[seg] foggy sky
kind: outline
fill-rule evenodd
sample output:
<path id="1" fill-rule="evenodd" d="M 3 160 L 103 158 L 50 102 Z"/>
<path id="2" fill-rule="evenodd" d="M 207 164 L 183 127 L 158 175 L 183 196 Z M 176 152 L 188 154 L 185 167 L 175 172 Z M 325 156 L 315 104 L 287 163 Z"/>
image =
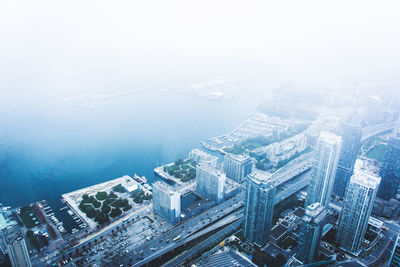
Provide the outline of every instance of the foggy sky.
<path id="1" fill-rule="evenodd" d="M 0 1 L 0 90 L 4 96 L 8 92 L 38 92 L 64 96 L 85 92 L 130 85 L 138 86 L 152 82 L 191 80 L 198 82 L 205 79 L 256 73 L 265 75 L 266 79 L 287 80 L 337 81 L 348 80 L 373 80 L 397 83 L 399 74 L 400 21 L 398 1 L 203 1 Z"/>

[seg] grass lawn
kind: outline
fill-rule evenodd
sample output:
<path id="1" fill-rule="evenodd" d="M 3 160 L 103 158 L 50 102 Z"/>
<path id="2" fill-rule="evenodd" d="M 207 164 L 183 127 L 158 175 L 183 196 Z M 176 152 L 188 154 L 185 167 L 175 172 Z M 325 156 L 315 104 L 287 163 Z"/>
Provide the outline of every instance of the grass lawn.
<path id="1" fill-rule="evenodd" d="M 40 225 L 40 222 L 33 209 L 29 206 L 23 206 L 21 208 L 19 216 L 26 227 L 29 229 L 34 227 Z"/>
<path id="2" fill-rule="evenodd" d="M 196 170 L 195 166 L 196 166 L 194 162 L 190 160 L 183 161 L 182 159 L 178 159 L 175 163 L 168 166 L 164 166 L 163 170 L 168 173 L 168 174 L 177 178 L 184 182 L 194 179 L 196 176 Z"/>
<path id="3" fill-rule="evenodd" d="M 123 208 L 123 211 L 127 211 L 132 208 L 127 199 L 120 198 L 113 192 L 109 193 L 101 191 L 96 193 L 95 196 L 84 195 L 81 202 L 79 206 L 80 210 L 85 213 L 88 217 L 93 219 L 100 224 L 106 223 L 110 221 L 110 217 L 116 217 L 122 214 L 121 208 Z M 123 189 L 119 186 L 115 186 L 112 190 L 119 192 L 120 189 Z"/>

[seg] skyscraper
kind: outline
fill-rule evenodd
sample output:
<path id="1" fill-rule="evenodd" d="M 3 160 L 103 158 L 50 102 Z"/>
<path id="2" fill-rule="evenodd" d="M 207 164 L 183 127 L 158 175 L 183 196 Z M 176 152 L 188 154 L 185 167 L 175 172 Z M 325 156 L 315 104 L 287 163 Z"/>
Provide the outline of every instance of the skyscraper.
<path id="1" fill-rule="evenodd" d="M 153 183 L 152 187 L 153 199 L 153 208 L 154 212 L 160 216 L 169 223 L 173 224 L 179 221 L 180 217 L 181 210 L 180 193 L 172 188 L 167 184 L 158 180 L 157 182 Z"/>
<path id="2" fill-rule="evenodd" d="M 396 241 L 393 248 L 390 259 L 388 265 L 388 267 L 399 267 L 400 265 L 400 235 L 398 235 L 396 239 Z"/>
<path id="3" fill-rule="evenodd" d="M 378 197 L 388 200 L 391 198 L 395 198 L 399 192 L 400 184 L 400 138 L 395 137 L 391 137 L 386 148 L 383 163 L 381 169 L 380 176 L 382 177 L 382 181 L 378 191 Z"/>
<path id="4" fill-rule="evenodd" d="M 360 252 L 363 239 L 368 226 L 368 222 L 373 206 L 380 180 L 380 177 L 372 173 L 362 169 L 356 169 L 352 177 L 346 190 L 344 202 L 339 222 L 337 237 L 337 241 L 340 245 L 340 247 L 356 255 Z"/>
<path id="5" fill-rule="evenodd" d="M 319 249 L 322 230 L 326 221 L 327 209 L 322 206 L 318 203 L 314 203 L 306 207 L 305 215 L 303 216 L 299 234 L 298 244 L 295 258 L 306 264 L 310 263 L 314 261 Z"/>
<path id="6" fill-rule="evenodd" d="M 225 174 L 220 172 L 214 168 L 206 164 L 199 164 L 196 169 L 196 191 L 200 196 L 205 197 L 218 203 L 220 203 L 224 197 L 224 193 L 226 176 Z"/>
<path id="7" fill-rule="evenodd" d="M 7 228 L 3 230 L 3 238 L 6 245 L 11 264 L 14 267 L 30 267 L 32 266 L 28 250 L 24 239 L 22 233 L 18 227 L 14 225 Z"/>
<path id="8" fill-rule="evenodd" d="M 326 208 L 329 204 L 330 200 L 337 167 L 342 143 L 342 138 L 332 133 L 323 131 L 320 134 L 315 152 L 315 160 L 312 167 L 311 174 L 311 178 L 306 201 L 306 207 L 317 202 Z"/>
<path id="9" fill-rule="evenodd" d="M 338 166 L 334 183 L 333 190 L 333 194 L 340 197 L 344 197 L 345 190 L 351 177 L 353 173 L 354 166 L 359 148 L 360 144 L 361 136 L 361 129 L 359 126 L 342 123 L 338 129 L 337 134 L 343 138 L 343 142 L 339 159 Z"/>
<path id="10" fill-rule="evenodd" d="M 269 177 L 262 173 L 256 172 L 250 174 L 246 182 L 245 206 L 244 209 L 244 221 L 243 232 L 244 236 L 249 242 L 253 242 L 259 245 L 265 244 L 269 240 L 272 224 L 275 196 L 276 187 L 270 182 Z"/>
<path id="11" fill-rule="evenodd" d="M 247 177 L 252 171 L 252 164 L 253 164 L 251 159 L 249 156 L 237 155 L 227 153 L 224 158 L 224 170 L 226 174 L 227 177 L 239 183 L 243 182 L 246 176 Z"/>

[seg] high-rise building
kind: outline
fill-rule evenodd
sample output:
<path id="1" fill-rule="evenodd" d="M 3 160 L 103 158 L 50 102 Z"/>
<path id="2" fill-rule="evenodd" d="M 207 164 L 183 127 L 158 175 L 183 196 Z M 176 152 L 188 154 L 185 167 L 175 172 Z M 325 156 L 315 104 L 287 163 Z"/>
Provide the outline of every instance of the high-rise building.
<path id="1" fill-rule="evenodd" d="M 256 172 L 251 173 L 246 181 L 246 189 L 244 211 L 244 221 L 243 232 L 244 236 L 249 242 L 253 242 L 259 245 L 262 245 L 266 243 L 270 237 L 273 216 L 274 206 L 276 187 L 271 182 L 268 176 L 262 173 Z"/>
<path id="2" fill-rule="evenodd" d="M 206 164 L 199 164 L 196 169 L 196 192 L 201 196 L 209 199 L 219 203 L 223 200 L 224 196 L 225 185 L 226 175 Z"/>
<path id="3" fill-rule="evenodd" d="M 329 132 L 322 131 L 319 136 L 315 152 L 315 159 L 311 171 L 311 178 L 306 201 L 306 207 L 317 202 L 326 208 L 329 204 L 330 200 L 340 154 L 342 142 L 342 138 L 341 137 Z"/>
<path id="4" fill-rule="evenodd" d="M 367 229 L 369 218 L 372 210 L 378 187 L 379 187 L 380 179 L 377 175 L 362 169 L 355 169 L 354 173 L 350 180 L 349 184 L 346 190 L 343 207 L 340 216 L 338 231 L 337 236 L 337 241 L 340 245 L 340 247 L 357 256 L 360 251 L 363 239 Z"/>
<path id="5" fill-rule="evenodd" d="M 396 198 L 399 193 L 400 185 L 400 138 L 391 137 L 385 150 L 384 158 L 381 169 L 380 175 L 382 178 L 381 184 L 378 191 L 378 197 L 387 200 L 391 198 Z"/>
<path id="6" fill-rule="evenodd" d="M 333 194 L 340 197 L 344 197 L 345 191 L 351 176 L 352 176 L 357 155 L 360 146 L 361 134 L 361 129 L 359 126 L 342 123 L 338 129 L 337 134 L 342 137 L 343 141 L 340 155 L 337 170 L 333 188 Z"/>
<path id="7" fill-rule="evenodd" d="M 400 235 L 398 235 L 396 239 L 396 241 L 393 248 L 390 259 L 388 265 L 388 267 L 399 267 L 400 265 Z"/>
<path id="8" fill-rule="evenodd" d="M 210 155 L 202 150 L 198 149 L 194 149 L 189 152 L 189 159 L 190 159 L 198 164 L 207 164 L 211 166 L 212 167 L 217 168 L 218 161 L 218 157 Z"/>
<path id="9" fill-rule="evenodd" d="M 306 264 L 310 263 L 314 261 L 318 253 L 319 249 L 321 236 L 323 228 L 326 222 L 327 213 L 327 209 L 318 203 L 315 203 L 308 206 L 307 207 L 301 223 L 299 235 L 298 244 L 295 257 L 303 263 Z"/>
<path id="10" fill-rule="evenodd" d="M 224 158 L 224 170 L 226 174 L 227 177 L 239 183 L 243 182 L 246 177 L 252 172 L 252 167 L 253 163 L 250 157 L 248 156 L 240 155 L 236 155 L 227 153 Z"/>
<path id="11" fill-rule="evenodd" d="M 160 181 L 156 181 L 158 182 L 153 183 L 152 187 L 153 201 L 153 208 L 154 212 L 163 218 L 163 219 L 172 224 L 176 223 L 180 220 L 181 206 L 180 192 L 174 189 L 166 183 Z"/>
<path id="12" fill-rule="evenodd" d="M 31 267 L 32 265 L 27 247 L 24 239 L 22 233 L 18 227 L 14 225 L 3 230 L 3 238 L 6 245 L 11 264 L 14 267 Z"/>

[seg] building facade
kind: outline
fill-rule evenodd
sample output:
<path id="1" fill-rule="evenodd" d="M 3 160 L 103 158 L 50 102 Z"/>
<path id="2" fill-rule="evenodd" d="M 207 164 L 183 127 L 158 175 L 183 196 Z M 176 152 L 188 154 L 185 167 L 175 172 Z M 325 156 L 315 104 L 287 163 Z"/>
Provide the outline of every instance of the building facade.
<path id="1" fill-rule="evenodd" d="M 380 174 L 382 178 L 381 184 L 378 191 L 378 197 L 387 200 L 391 198 L 397 198 L 399 193 L 400 183 L 400 138 L 395 137 L 391 137 L 386 148 L 383 162 Z"/>
<path id="2" fill-rule="evenodd" d="M 158 180 L 157 182 L 153 183 L 153 187 L 152 191 L 153 195 L 153 211 L 169 223 L 172 224 L 179 222 L 180 218 L 181 209 L 181 205 L 180 192 L 173 190 L 173 188 L 167 184 Z"/>
<path id="3" fill-rule="evenodd" d="M 225 171 L 227 177 L 239 183 L 243 182 L 246 177 L 252 172 L 252 167 L 253 163 L 251 158 L 249 156 L 237 155 L 227 153 L 224 158 L 224 173 Z"/>
<path id="4" fill-rule="evenodd" d="M 342 138 L 332 133 L 323 131 L 319 136 L 315 152 L 315 159 L 311 171 L 311 178 L 306 201 L 306 206 L 319 202 L 323 207 L 328 207 L 330 200 L 340 154 L 342 142 Z"/>
<path id="5" fill-rule="evenodd" d="M 388 267 L 399 267 L 400 265 L 400 235 L 398 235 L 392 251 L 390 259 L 388 265 Z"/>
<path id="6" fill-rule="evenodd" d="M 12 267 L 31 267 L 32 265 L 27 247 L 21 231 L 18 227 L 14 225 L 7 228 L 3 230 L 3 235 L 4 243 L 6 244 L 8 253 Z"/>
<path id="7" fill-rule="evenodd" d="M 244 211 L 244 219 L 243 232 L 244 236 L 248 241 L 259 245 L 263 245 L 269 240 L 272 226 L 272 224 L 276 187 L 270 182 L 269 178 L 255 171 L 254 173 L 250 174 L 246 182 L 246 189 Z"/>
<path id="8" fill-rule="evenodd" d="M 220 203 L 224 199 L 226 175 L 206 164 L 199 164 L 196 169 L 196 191 L 201 197 L 207 198 L 216 202 L 216 203 Z"/>
<path id="9" fill-rule="evenodd" d="M 333 189 L 333 194 L 340 197 L 344 197 L 345 191 L 351 177 L 353 173 L 354 167 L 360 145 L 361 135 L 362 134 L 361 129 L 359 126 L 342 123 L 339 128 L 337 134 L 342 137 L 343 141 L 340 155 L 335 179 Z"/>
<path id="10" fill-rule="evenodd" d="M 312 263 L 315 259 L 318 254 L 320 243 L 322 231 L 324 226 L 326 222 L 327 213 L 327 209 L 318 203 L 314 203 L 306 207 L 305 215 L 303 216 L 299 234 L 298 244 L 295 257 L 304 264 Z"/>
<path id="11" fill-rule="evenodd" d="M 344 202 L 340 217 L 337 237 L 337 241 L 340 245 L 340 247 L 355 255 L 359 254 L 361 247 L 367 228 L 369 219 L 380 182 L 380 178 L 377 175 L 362 169 L 356 169 L 352 177 L 346 190 Z"/>

